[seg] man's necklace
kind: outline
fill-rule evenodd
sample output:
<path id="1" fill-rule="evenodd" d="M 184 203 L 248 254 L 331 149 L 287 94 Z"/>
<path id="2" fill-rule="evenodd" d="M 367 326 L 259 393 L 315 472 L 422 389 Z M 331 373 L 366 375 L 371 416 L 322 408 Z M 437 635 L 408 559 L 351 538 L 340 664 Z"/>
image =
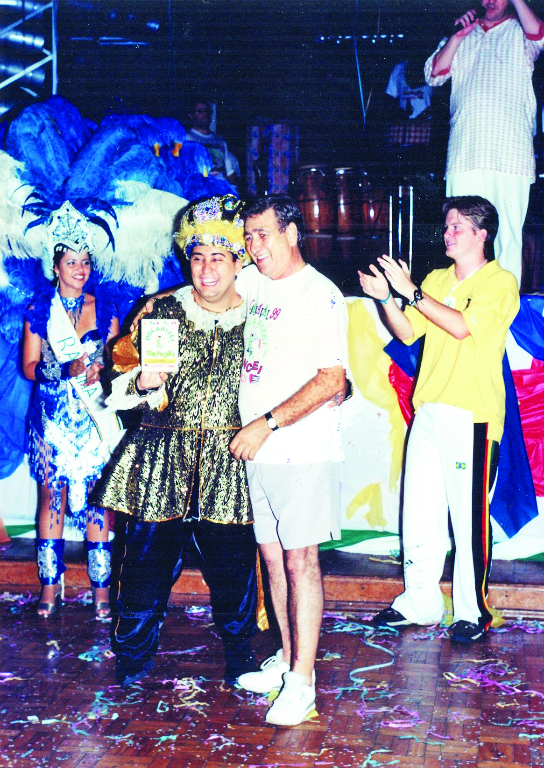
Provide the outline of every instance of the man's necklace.
<path id="1" fill-rule="evenodd" d="M 455 272 L 452 273 L 451 277 L 450 286 L 450 290 L 447 298 L 450 298 L 452 294 L 455 290 L 462 282 L 471 277 L 475 274 L 484 266 L 489 262 L 485 261 L 476 268 L 476 269 L 469 274 L 464 277 L 460 280 L 454 285 L 453 282 Z"/>
<path id="2" fill-rule="evenodd" d="M 229 311 L 237 308 L 241 306 L 244 302 L 243 296 L 240 301 L 236 304 L 229 307 L 223 310 L 215 310 L 204 307 L 197 301 L 196 297 L 197 293 L 193 287 L 192 292 L 194 303 L 204 310 L 212 314 L 222 315 Z"/>

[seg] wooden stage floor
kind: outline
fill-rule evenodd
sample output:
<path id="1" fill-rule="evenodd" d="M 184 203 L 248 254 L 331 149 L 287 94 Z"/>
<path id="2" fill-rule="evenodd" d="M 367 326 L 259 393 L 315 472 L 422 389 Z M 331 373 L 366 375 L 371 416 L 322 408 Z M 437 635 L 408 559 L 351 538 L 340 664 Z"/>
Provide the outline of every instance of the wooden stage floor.
<path id="1" fill-rule="evenodd" d="M 354 583 L 364 598 L 364 582 L 374 579 L 391 582 L 385 591 L 396 589 L 399 566 L 358 556 L 340 557 L 329 552 L 324 559 L 329 601 L 317 658 L 317 717 L 291 730 L 264 725 L 267 700 L 224 685 L 222 648 L 210 621 L 205 592 L 197 589 L 190 603 L 179 591 L 163 628 L 155 669 L 146 679 L 125 690 L 115 685 L 114 660 L 109 649 L 111 622 L 95 621 L 78 588 L 73 585 L 61 613 L 45 621 L 35 614 L 38 590 L 28 586 L 27 566 L 20 556 L 9 561 L 4 550 L 1 563 L 2 583 L 11 575 L 0 604 L 0 768 L 139 768 L 219 768 L 224 766 L 310 768 L 369 768 L 376 766 L 439 768 L 510 768 L 514 766 L 544 766 L 544 624 L 533 619 L 509 620 L 482 643 L 463 648 L 451 646 L 445 629 L 374 630 L 368 623 L 369 605 L 359 600 L 349 606 L 340 597 L 353 595 Z M 534 604 L 532 615 L 541 616 L 542 564 L 498 564 L 506 589 L 506 576 L 526 575 L 525 602 Z M 277 650 L 274 635 L 269 631 L 255 637 L 254 646 L 260 660 Z M 74 563 L 67 572 L 84 583 L 83 563 Z M 187 573 L 187 585 L 199 580 L 196 573 Z M 13 581 L 17 574 L 24 576 L 20 587 Z"/>
<path id="2" fill-rule="evenodd" d="M 96 768 L 219 768 L 223 766 L 367 768 L 371 766 L 420 766 L 424 768 L 509 768 L 515 766 L 544 766 L 543 624 L 523 622 L 520 629 L 507 622 L 502 631 L 492 632 L 484 643 L 465 648 L 452 647 L 443 630 L 408 629 L 400 633 L 370 628 L 363 614 L 329 613 L 325 618 L 316 667 L 318 716 L 293 729 L 273 728 L 263 723 L 267 700 L 224 685 L 222 651 L 206 611 L 173 606 L 163 627 L 160 651 L 151 676 L 125 690 L 114 684 L 114 660 L 108 651 L 110 623 L 93 620 L 89 609 L 79 598 L 66 603 L 61 614 L 44 621 L 35 615 L 35 602 L 7 595 L 1 600 L 0 681 L 0 765 L 4 768 L 62 767 Z M 255 648 L 261 658 L 275 650 L 275 640 L 268 631 L 255 639 Z"/>
<path id="3" fill-rule="evenodd" d="M 390 604 L 403 587 L 402 568 L 397 553 L 386 557 L 348 553 L 341 550 L 331 550 L 321 553 L 320 557 L 324 578 L 326 600 L 330 608 L 349 610 L 373 610 Z M 538 562 L 496 561 L 492 565 L 489 604 L 509 617 L 522 616 L 544 620 L 544 565 Z M 0 546 L 0 591 L 28 590 L 35 595 L 39 590 L 34 539 L 15 538 L 8 546 Z M 189 552 L 186 567 L 172 592 L 172 601 L 184 603 L 208 603 L 208 591 L 200 573 L 196 554 Z M 67 586 L 75 590 L 89 589 L 85 563 L 85 551 L 83 543 L 66 541 L 65 559 L 68 569 L 65 576 Z M 447 557 L 441 587 L 446 595 L 451 595 L 451 559 Z M 122 549 L 122 527 L 115 541 L 113 561 L 113 584 Z"/>

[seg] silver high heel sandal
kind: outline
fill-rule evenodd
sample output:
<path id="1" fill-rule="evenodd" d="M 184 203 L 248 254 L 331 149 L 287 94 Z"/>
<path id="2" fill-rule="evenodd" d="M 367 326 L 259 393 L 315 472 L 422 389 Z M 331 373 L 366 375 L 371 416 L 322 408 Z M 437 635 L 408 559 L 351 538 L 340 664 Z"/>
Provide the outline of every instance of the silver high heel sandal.
<path id="1" fill-rule="evenodd" d="M 96 589 L 94 586 L 92 589 L 93 596 L 93 600 L 95 615 L 96 619 L 106 619 L 111 617 L 111 609 L 109 599 L 109 586 L 108 589 L 108 601 L 96 601 Z"/>
<path id="2" fill-rule="evenodd" d="M 58 583 L 52 586 L 56 587 L 54 601 L 50 602 L 42 601 L 41 596 L 37 608 L 37 613 L 40 618 L 48 618 L 60 611 L 64 597 L 64 574 L 62 574 Z M 42 595 L 44 587 L 49 585 L 44 585 L 42 588 Z"/>

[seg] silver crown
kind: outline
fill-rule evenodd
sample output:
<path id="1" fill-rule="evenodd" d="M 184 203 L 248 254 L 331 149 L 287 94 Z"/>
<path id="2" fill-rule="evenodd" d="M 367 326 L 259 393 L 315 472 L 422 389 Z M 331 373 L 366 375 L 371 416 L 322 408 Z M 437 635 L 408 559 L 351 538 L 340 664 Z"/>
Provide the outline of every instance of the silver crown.
<path id="1" fill-rule="evenodd" d="M 94 246 L 87 218 L 75 208 L 70 202 L 66 201 L 59 209 L 53 211 L 47 224 L 49 265 L 52 271 L 55 245 L 61 243 L 77 253 L 85 250 L 92 251 Z"/>

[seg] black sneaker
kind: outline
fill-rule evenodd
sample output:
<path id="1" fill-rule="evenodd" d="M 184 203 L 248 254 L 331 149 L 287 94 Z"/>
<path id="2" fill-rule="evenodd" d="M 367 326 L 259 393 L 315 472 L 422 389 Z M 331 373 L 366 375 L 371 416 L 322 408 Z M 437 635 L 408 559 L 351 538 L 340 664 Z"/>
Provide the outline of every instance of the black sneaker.
<path id="1" fill-rule="evenodd" d="M 452 625 L 450 639 L 452 643 L 467 644 L 484 640 L 487 634 L 486 624 L 481 622 L 477 623 L 478 624 L 462 620 L 459 620 Z"/>
<path id="2" fill-rule="evenodd" d="M 399 612 L 391 607 L 384 609 L 374 616 L 371 622 L 374 626 L 383 627 L 383 626 L 396 627 L 412 626 L 414 623 L 407 619 Z"/>

